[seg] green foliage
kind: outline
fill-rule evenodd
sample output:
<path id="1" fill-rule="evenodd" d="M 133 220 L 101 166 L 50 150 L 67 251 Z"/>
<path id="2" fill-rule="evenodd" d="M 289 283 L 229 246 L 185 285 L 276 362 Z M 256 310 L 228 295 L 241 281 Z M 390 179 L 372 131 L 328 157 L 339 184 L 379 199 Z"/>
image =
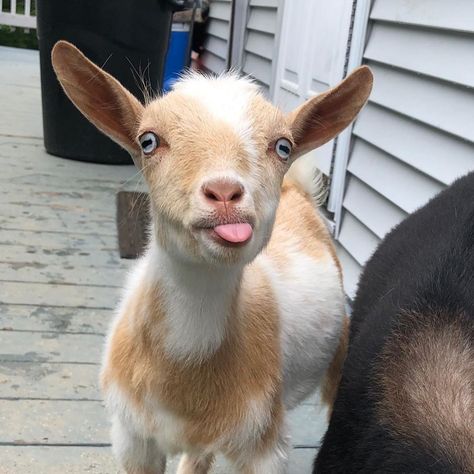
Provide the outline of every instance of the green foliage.
<path id="1" fill-rule="evenodd" d="M 7 26 L 0 26 L 0 45 L 7 46 L 31 49 L 38 49 L 38 41 L 36 35 L 36 30 L 32 30 L 26 31 L 22 28 L 14 28 Z"/>
<path id="2" fill-rule="evenodd" d="M 36 34 L 36 29 L 32 29 L 28 30 L 23 28 L 16 28 L 8 26 L 0 25 L 0 45 L 7 46 L 31 49 L 38 49 L 38 42 Z M 23 13 L 25 8 L 25 4 L 24 0 L 17 0 L 17 5 L 16 9 L 17 13 Z M 10 12 L 10 0 L 4 0 L 2 6 L 4 12 Z M 31 9 L 32 14 L 35 14 L 35 2 L 32 0 Z"/>

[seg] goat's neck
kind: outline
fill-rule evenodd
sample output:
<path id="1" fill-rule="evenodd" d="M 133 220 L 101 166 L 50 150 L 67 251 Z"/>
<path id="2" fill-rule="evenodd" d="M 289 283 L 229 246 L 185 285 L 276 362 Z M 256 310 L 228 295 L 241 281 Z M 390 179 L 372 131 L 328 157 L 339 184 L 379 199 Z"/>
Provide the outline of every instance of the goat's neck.
<path id="1" fill-rule="evenodd" d="M 239 266 L 217 267 L 201 264 L 191 263 L 172 256 L 156 245 L 150 253 L 155 271 L 160 272 L 157 276 L 164 300 L 165 320 L 166 328 L 165 347 L 168 354 L 179 359 L 187 359 L 193 361 L 204 360 L 213 354 L 220 346 L 225 339 L 230 315 L 239 291 L 243 268 Z"/>

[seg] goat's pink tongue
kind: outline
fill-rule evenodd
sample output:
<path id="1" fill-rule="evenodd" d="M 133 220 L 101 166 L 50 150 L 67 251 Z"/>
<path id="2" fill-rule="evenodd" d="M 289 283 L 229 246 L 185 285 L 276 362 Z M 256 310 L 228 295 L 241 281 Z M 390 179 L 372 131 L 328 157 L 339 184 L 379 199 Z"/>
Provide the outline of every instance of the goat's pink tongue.
<path id="1" fill-rule="evenodd" d="M 219 225 L 214 228 L 214 231 L 223 239 L 230 242 L 235 243 L 241 243 L 246 241 L 250 239 L 252 235 L 252 227 L 247 223 L 239 223 L 235 224 L 231 224 Z"/>

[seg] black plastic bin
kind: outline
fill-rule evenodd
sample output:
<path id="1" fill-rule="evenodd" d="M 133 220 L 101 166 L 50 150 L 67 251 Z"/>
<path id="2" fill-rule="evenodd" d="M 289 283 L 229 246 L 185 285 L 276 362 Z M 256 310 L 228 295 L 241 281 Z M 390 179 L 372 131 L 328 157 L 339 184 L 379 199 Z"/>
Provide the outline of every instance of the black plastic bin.
<path id="1" fill-rule="evenodd" d="M 62 90 L 52 68 L 51 59 L 51 49 L 58 40 L 64 39 L 74 44 L 89 58 L 115 77 L 141 101 L 144 97 L 138 74 L 143 74 L 155 94 L 160 90 L 173 13 L 182 2 L 166 0 L 37 0 L 37 15 L 40 56 L 44 139 L 45 147 L 48 153 L 71 159 L 108 164 L 127 164 L 132 162 L 128 153 L 94 128 L 72 104 Z"/>

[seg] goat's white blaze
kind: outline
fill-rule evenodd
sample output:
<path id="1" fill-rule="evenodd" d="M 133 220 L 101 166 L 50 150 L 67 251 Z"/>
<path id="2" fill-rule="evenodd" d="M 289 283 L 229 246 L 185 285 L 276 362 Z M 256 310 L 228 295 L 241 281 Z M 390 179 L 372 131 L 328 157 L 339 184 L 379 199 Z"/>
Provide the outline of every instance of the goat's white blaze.
<path id="1" fill-rule="evenodd" d="M 229 125 L 239 137 L 249 156 L 256 157 L 256 148 L 252 136 L 251 108 L 253 99 L 259 94 L 259 87 L 249 79 L 240 77 L 235 74 L 225 74 L 217 77 L 205 76 L 201 74 L 190 73 L 175 84 L 173 90 L 199 101 L 206 110 L 216 119 Z"/>

